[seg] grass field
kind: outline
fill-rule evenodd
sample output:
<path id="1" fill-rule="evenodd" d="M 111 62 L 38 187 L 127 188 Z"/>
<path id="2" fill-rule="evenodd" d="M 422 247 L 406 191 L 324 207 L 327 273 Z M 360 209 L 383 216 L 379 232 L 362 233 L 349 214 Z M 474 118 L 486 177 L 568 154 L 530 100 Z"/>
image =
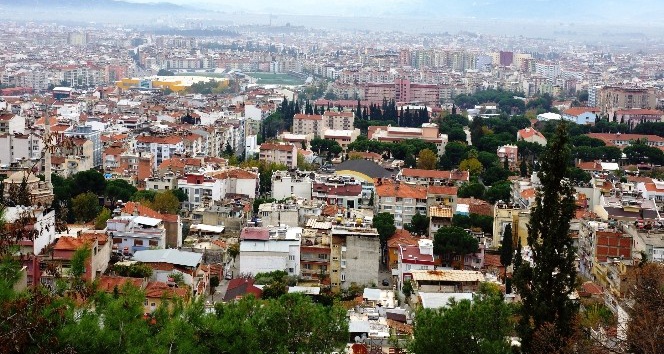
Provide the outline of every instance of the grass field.
<path id="1" fill-rule="evenodd" d="M 257 79 L 257 83 L 271 85 L 269 84 L 278 85 L 300 85 L 304 83 L 304 80 L 294 76 L 287 74 L 283 74 L 267 73 L 261 72 L 259 73 L 247 73 L 245 74 L 256 79 Z"/>

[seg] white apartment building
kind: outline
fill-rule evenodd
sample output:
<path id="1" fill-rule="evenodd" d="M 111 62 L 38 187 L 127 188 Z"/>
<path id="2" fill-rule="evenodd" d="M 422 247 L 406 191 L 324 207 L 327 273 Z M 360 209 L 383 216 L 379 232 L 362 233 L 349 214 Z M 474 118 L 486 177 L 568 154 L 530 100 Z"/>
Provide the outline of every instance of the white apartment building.
<path id="1" fill-rule="evenodd" d="M 313 181 L 308 174 L 299 173 L 295 174 L 292 174 L 287 171 L 274 171 L 272 178 L 272 197 L 277 200 L 281 200 L 293 196 L 307 200 L 312 200 L 312 187 Z"/>
<path id="2" fill-rule="evenodd" d="M 107 220 L 107 231 L 109 235 L 113 240 L 113 244 L 120 252 L 133 254 L 137 251 L 141 250 L 145 250 L 153 248 L 162 249 L 166 247 L 166 231 L 162 220 L 143 216 L 122 216 Z"/>
<path id="3" fill-rule="evenodd" d="M 255 275 L 260 272 L 269 272 L 278 270 L 285 271 L 291 276 L 300 276 L 300 243 L 303 228 L 297 227 L 278 226 L 273 228 L 251 227 L 244 228 L 241 232 L 240 237 L 240 273 Z"/>
<path id="4" fill-rule="evenodd" d="M 216 201 L 220 201 L 224 197 L 226 188 L 225 184 L 226 180 L 222 179 L 210 178 L 200 174 L 190 174 L 183 178 L 178 180 L 178 188 L 182 189 L 187 196 L 187 200 L 183 204 L 183 208 L 190 210 L 197 208 L 204 203 L 208 203 L 211 204 Z"/>
<path id="5" fill-rule="evenodd" d="M 285 165 L 289 168 L 297 168 L 297 149 L 295 145 L 289 144 L 263 143 L 260 147 L 259 160 L 262 161 L 271 162 Z"/>
<path id="6" fill-rule="evenodd" d="M 177 154 L 184 154 L 184 145 L 181 138 L 177 136 L 142 136 L 144 135 L 136 137 L 136 150 L 138 153 L 149 152 L 155 156 L 153 168 L 157 168 L 163 161 L 172 157 Z"/>
<path id="7" fill-rule="evenodd" d="M 26 122 L 25 117 L 21 116 L 21 115 L 5 112 L 4 113 L 0 112 L 0 134 L 3 134 L 7 133 L 11 134 L 18 133 L 24 134 Z"/>

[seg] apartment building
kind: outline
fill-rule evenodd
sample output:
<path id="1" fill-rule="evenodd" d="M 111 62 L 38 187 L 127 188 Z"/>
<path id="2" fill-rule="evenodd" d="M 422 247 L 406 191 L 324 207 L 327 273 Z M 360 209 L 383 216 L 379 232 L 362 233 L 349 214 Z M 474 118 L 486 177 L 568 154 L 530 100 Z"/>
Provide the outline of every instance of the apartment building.
<path id="1" fill-rule="evenodd" d="M 509 169 L 513 169 L 517 168 L 518 154 L 518 147 L 515 145 L 505 145 L 497 148 L 497 155 L 502 164 L 506 160 L 508 161 Z"/>
<path id="2" fill-rule="evenodd" d="M 315 137 L 322 137 L 324 131 L 326 127 L 324 119 L 322 115 L 295 114 L 293 118 L 293 134 L 306 135 L 312 135 Z"/>
<path id="3" fill-rule="evenodd" d="M 646 145 L 653 147 L 664 147 L 664 138 L 655 135 L 633 134 L 609 133 L 588 133 L 587 136 L 593 138 L 601 140 L 608 146 L 615 146 L 622 149 L 638 139 L 641 141 L 645 140 Z"/>
<path id="4" fill-rule="evenodd" d="M 436 270 L 441 264 L 440 259 L 433 254 L 433 241 L 429 239 L 419 239 L 416 245 L 399 245 L 397 266 L 396 270 L 397 276 L 397 286 L 399 290 L 401 290 L 404 282 L 412 280 L 412 270 Z"/>
<path id="5" fill-rule="evenodd" d="M 0 134 L 0 165 L 8 165 L 19 160 L 31 160 L 40 159 L 41 157 L 43 146 L 43 141 L 37 134 L 24 134 L 16 133 L 12 134 L 7 133 L 3 134 Z"/>
<path id="6" fill-rule="evenodd" d="M 249 227 L 243 228 L 240 234 L 240 252 L 239 257 L 241 274 L 250 274 L 253 276 L 260 272 L 285 271 L 291 276 L 300 276 L 300 247 L 302 232 L 302 228 L 298 227 L 290 227 L 283 225 L 276 227 L 269 228 L 257 227 Z"/>
<path id="7" fill-rule="evenodd" d="M 421 128 L 398 127 L 386 126 L 371 126 L 368 130 L 368 138 L 372 140 L 376 140 L 384 142 L 397 142 L 408 139 L 419 139 L 436 144 L 437 152 L 439 156 L 444 154 L 445 148 L 448 141 L 448 138 L 446 134 L 439 134 L 438 129 L 438 125 L 434 123 L 424 123 Z"/>
<path id="8" fill-rule="evenodd" d="M 299 172 L 291 173 L 287 171 L 275 171 L 272 176 L 272 197 L 278 200 L 294 196 L 303 198 L 304 200 L 312 200 L 312 188 L 313 180 L 309 174 Z"/>
<path id="9" fill-rule="evenodd" d="M 335 205 L 348 208 L 355 208 L 361 205 L 363 188 L 361 183 L 353 177 L 336 176 L 322 176 L 313 182 L 311 195 L 313 200 L 325 201 L 328 205 Z"/>
<path id="10" fill-rule="evenodd" d="M 89 140 L 92 144 L 92 152 L 91 156 L 92 160 L 92 164 L 94 168 L 102 167 L 103 163 L 102 156 L 103 150 L 103 145 L 101 141 L 101 131 L 93 129 L 92 125 L 75 125 L 68 129 L 63 132 L 65 136 L 73 138 L 84 139 Z"/>
<path id="11" fill-rule="evenodd" d="M 351 130 L 354 128 L 354 124 L 355 116 L 354 112 L 342 112 L 326 111 L 323 115 L 324 122 L 327 129 L 336 130 Z"/>
<path id="12" fill-rule="evenodd" d="M 180 155 L 184 153 L 184 145 L 182 139 L 178 136 L 173 135 L 169 136 L 161 136 L 141 135 L 136 138 L 136 151 L 140 153 L 149 152 L 155 156 L 153 168 L 157 168 L 163 161 L 176 155 Z"/>
<path id="13" fill-rule="evenodd" d="M 272 143 L 263 143 L 260 147 L 259 160 L 273 163 L 282 164 L 293 169 L 297 167 L 297 148 L 294 144 Z"/>
<path id="14" fill-rule="evenodd" d="M 633 128 L 639 124 L 646 123 L 651 123 L 662 122 L 664 115 L 662 111 L 651 109 L 628 109 L 626 110 L 617 110 L 611 118 L 613 121 L 621 123 L 626 124 L 631 128 Z"/>
<path id="15" fill-rule="evenodd" d="M 614 86 L 606 86 L 599 89 L 597 103 L 603 114 L 607 114 L 610 118 L 615 111 L 629 109 L 655 109 L 657 104 L 657 99 L 653 88 L 622 87 Z"/>
<path id="16" fill-rule="evenodd" d="M 469 172 L 467 171 L 456 170 L 448 171 L 429 170 L 410 168 L 404 168 L 399 171 L 396 177 L 397 180 L 406 183 L 422 185 L 449 185 L 447 184 L 459 185 L 469 181 Z"/>
<path id="17" fill-rule="evenodd" d="M 358 285 L 376 283 L 379 281 L 380 250 L 380 243 L 377 230 L 371 227 L 371 220 L 365 218 L 359 227 L 355 221 L 350 221 L 344 225 L 334 226 L 331 229 L 332 241 L 330 268 L 330 279 L 332 290 L 338 290 L 342 288 L 347 288 L 352 284 Z"/>
<path id="18" fill-rule="evenodd" d="M 220 201 L 224 196 L 226 188 L 225 184 L 227 180 L 208 177 L 201 174 L 189 174 L 182 178 L 178 179 L 178 183 L 177 185 L 185 194 L 188 198 L 183 203 L 183 208 L 190 211 L 204 205 L 210 205 L 216 201 Z"/>
<path id="19" fill-rule="evenodd" d="M 25 134 L 25 128 L 26 122 L 25 117 L 20 115 L 7 112 L 0 112 L 0 134 L 14 134 L 16 133 Z"/>
<path id="20" fill-rule="evenodd" d="M 162 220 L 154 218 L 142 216 L 132 216 L 124 216 L 116 217 L 107 221 L 107 231 L 113 242 L 113 247 L 126 254 L 134 254 L 136 251 L 156 248 L 161 249 L 165 248 L 166 244 L 166 232 Z"/>
<path id="21" fill-rule="evenodd" d="M 415 186 L 385 179 L 377 179 L 375 183 L 376 190 L 375 195 L 374 208 L 376 213 L 387 212 L 394 215 L 395 225 L 399 230 L 406 224 L 410 223 L 415 214 L 427 215 L 427 191 L 425 186 Z"/>

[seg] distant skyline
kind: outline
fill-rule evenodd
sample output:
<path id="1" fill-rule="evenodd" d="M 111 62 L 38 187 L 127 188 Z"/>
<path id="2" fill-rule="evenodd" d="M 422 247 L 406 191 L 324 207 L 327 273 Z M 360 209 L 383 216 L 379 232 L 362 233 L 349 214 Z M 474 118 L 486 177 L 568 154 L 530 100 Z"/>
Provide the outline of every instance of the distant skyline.
<path id="1" fill-rule="evenodd" d="M 456 0 L 437 1 L 433 0 L 284 0 L 277 2 L 261 0 L 245 0 L 241 2 L 224 0 L 127 0 L 125 1 L 146 3 L 167 2 L 187 6 L 199 7 L 228 12 L 242 11 L 258 13 L 371 17 L 420 16 L 449 18 L 450 17 L 469 17 L 493 19 L 544 19 L 563 22 L 600 23 L 609 27 L 616 24 L 627 25 L 651 25 L 660 26 L 664 16 L 664 2 L 660 0 L 633 0 L 629 1 L 609 0 L 485 0 L 478 1 Z"/>

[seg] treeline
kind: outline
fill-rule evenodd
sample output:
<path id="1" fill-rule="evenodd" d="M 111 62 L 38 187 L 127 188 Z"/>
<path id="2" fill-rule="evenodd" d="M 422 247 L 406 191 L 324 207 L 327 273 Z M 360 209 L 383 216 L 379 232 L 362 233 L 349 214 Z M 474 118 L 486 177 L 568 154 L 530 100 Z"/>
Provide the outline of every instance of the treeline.
<path id="1" fill-rule="evenodd" d="M 11 289 L 18 276 L 18 266 L 6 260 L 2 264 L 3 275 L 0 279 L 0 338 L 0 352 L 7 353 L 106 353 L 328 353 L 342 349 L 348 340 L 348 325 L 345 310 L 336 303 L 328 306 L 316 303 L 311 298 L 298 294 L 285 294 L 275 299 L 259 300 L 252 296 L 226 304 L 218 303 L 212 308 L 206 308 L 202 299 L 189 304 L 165 296 L 155 311 L 146 315 L 144 304 L 146 293 L 129 285 L 113 289 L 111 293 L 91 292 L 84 286 L 80 292 L 72 291 L 66 296 L 55 295 L 43 287 L 32 288 L 20 293 Z"/>
<path id="2" fill-rule="evenodd" d="M 418 139 L 409 139 L 398 142 L 382 142 L 375 140 L 370 140 L 365 136 L 359 136 L 356 141 L 348 145 L 348 151 L 368 152 L 372 152 L 380 154 L 387 158 L 392 158 L 402 160 L 404 160 L 406 167 L 416 167 L 415 155 L 416 157 L 420 151 L 427 149 L 435 153 L 437 152 L 437 148 L 435 144 Z"/>
<path id="3" fill-rule="evenodd" d="M 70 177 L 64 178 L 52 173 L 52 182 L 54 194 L 53 206 L 57 216 L 69 223 L 80 222 L 86 223 L 94 220 L 97 228 L 103 228 L 107 219 L 111 217 L 111 209 L 119 199 L 125 202 L 132 200 L 141 202 L 159 212 L 170 214 L 177 214 L 180 209 L 180 203 L 188 198 L 181 189 L 159 192 L 152 190 L 139 190 L 124 179 L 114 179 L 108 180 L 97 170 L 80 171 Z"/>

